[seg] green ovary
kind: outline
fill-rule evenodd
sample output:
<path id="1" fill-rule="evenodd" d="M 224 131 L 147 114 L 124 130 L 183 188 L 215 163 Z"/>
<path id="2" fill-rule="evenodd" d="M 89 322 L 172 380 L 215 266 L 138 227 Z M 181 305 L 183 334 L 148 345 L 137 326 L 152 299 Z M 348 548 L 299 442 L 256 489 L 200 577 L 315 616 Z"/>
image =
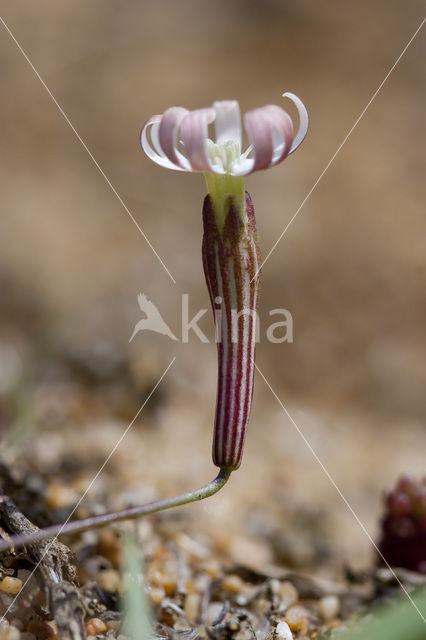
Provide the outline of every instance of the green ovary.
<path id="1" fill-rule="evenodd" d="M 244 217 L 245 215 L 245 193 L 244 178 L 239 176 L 232 176 L 229 172 L 233 161 L 239 158 L 239 145 L 234 141 L 228 141 L 219 145 L 208 139 L 207 150 L 213 165 L 219 167 L 227 173 L 219 174 L 209 172 L 204 174 L 207 186 L 208 193 L 212 199 L 216 216 L 216 221 L 220 232 L 224 226 L 226 211 L 226 204 L 229 197 L 233 197 L 235 205 Z"/>

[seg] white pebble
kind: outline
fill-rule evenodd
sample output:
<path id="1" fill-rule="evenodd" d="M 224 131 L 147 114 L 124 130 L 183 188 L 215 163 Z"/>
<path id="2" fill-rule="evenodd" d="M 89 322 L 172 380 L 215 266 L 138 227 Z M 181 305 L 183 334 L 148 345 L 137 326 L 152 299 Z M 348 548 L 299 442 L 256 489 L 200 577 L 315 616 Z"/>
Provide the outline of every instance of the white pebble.
<path id="1" fill-rule="evenodd" d="M 223 604 L 224 603 L 220 602 L 212 601 L 208 607 L 207 612 L 206 622 L 208 625 L 212 625 L 214 621 L 218 618 L 223 611 Z"/>
<path id="2" fill-rule="evenodd" d="M 324 621 L 329 621 L 337 617 L 339 613 L 340 607 L 340 603 L 338 597 L 334 595 L 330 595 L 322 597 L 318 604 L 318 610 L 319 614 Z"/>
<path id="3" fill-rule="evenodd" d="M 283 581 L 280 588 L 280 593 L 281 599 L 280 608 L 285 611 L 292 605 L 296 603 L 299 599 L 299 595 L 297 590 L 292 583 L 288 581 Z"/>
<path id="4" fill-rule="evenodd" d="M 278 623 L 278 624 L 275 631 L 275 636 L 276 640 L 293 640 L 293 636 L 289 626 L 286 621 L 282 621 Z"/>
<path id="5" fill-rule="evenodd" d="M 20 631 L 16 628 L 12 626 L 10 626 L 7 628 L 0 632 L 0 640 L 20 640 Z"/>

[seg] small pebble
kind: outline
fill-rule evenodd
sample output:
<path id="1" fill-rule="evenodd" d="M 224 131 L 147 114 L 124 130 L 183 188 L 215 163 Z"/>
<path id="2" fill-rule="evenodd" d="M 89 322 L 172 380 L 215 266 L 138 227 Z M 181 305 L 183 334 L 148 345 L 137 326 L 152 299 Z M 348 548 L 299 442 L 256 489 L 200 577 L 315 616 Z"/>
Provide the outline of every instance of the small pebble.
<path id="1" fill-rule="evenodd" d="M 14 595 L 18 593 L 21 589 L 23 584 L 21 580 L 10 576 L 7 576 L 1 580 L 0 585 L 0 590 L 8 594 Z"/>
<path id="2" fill-rule="evenodd" d="M 52 637 L 53 634 L 51 625 L 47 622 L 43 620 L 38 619 L 34 619 L 29 622 L 27 626 L 27 630 L 35 635 L 39 638 L 46 640 Z"/>
<path id="3" fill-rule="evenodd" d="M 240 630 L 241 626 L 241 625 L 238 619 L 234 618 L 231 618 L 228 623 L 228 629 L 232 632 L 236 632 Z"/>
<path id="4" fill-rule="evenodd" d="M 96 575 L 95 580 L 99 585 L 102 588 L 109 592 L 114 593 L 119 590 L 120 582 L 120 578 L 118 572 L 114 569 L 106 569 L 108 570 L 101 571 Z"/>
<path id="5" fill-rule="evenodd" d="M 105 571 L 111 568 L 111 563 L 107 559 L 103 557 L 98 555 L 94 555 L 86 561 L 79 566 L 78 571 L 78 578 L 81 584 L 85 584 L 90 581 L 97 580 L 98 575 L 103 571 Z"/>
<path id="6" fill-rule="evenodd" d="M 94 635 L 105 633 L 107 630 L 107 626 L 104 621 L 98 618 L 92 618 L 88 620 L 85 626 L 87 636 Z"/>
<path id="7" fill-rule="evenodd" d="M 201 596 L 197 593 L 188 594 L 185 600 L 184 608 L 185 614 L 189 622 L 195 623 L 199 617 L 201 601 Z"/>
<path id="8" fill-rule="evenodd" d="M 298 631 L 302 634 L 306 634 L 308 629 L 309 615 L 308 611 L 303 607 L 295 605 L 289 608 L 287 612 L 285 617 L 287 622 L 289 626 L 292 631 Z"/>
<path id="9" fill-rule="evenodd" d="M 190 578 L 186 581 L 185 585 L 185 589 L 186 593 L 198 593 L 199 591 L 198 585 L 196 579 L 194 578 Z"/>
<path id="10" fill-rule="evenodd" d="M 241 564 L 245 566 L 262 569 L 268 564 L 272 563 L 272 555 L 270 547 L 267 543 L 244 536 L 233 536 L 230 542 L 229 549 L 229 553 L 233 561 L 237 564 Z"/>
<path id="11" fill-rule="evenodd" d="M 223 603 L 214 601 L 209 604 L 207 611 L 206 620 L 206 624 L 208 625 L 212 625 L 217 619 L 222 612 L 224 607 Z"/>
<path id="12" fill-rule="evenodd" d="M 149 591 L 149 595 L 151 602 L 155 605 L 159 605 L 165 597 L 165 592 L 163 588 L 159 587 L 152 587 Z"/>
<path id="13" fill-rule="evenodd" d="M 48 620 L 47 624 L 52 630 L 51 635 L 48 640 L 53 640 L 57 638 L 59 638 L 59 633 L 58 628 L 55 621 L 53 620 L 49 621 Z"/>
<path id="14" fill-rule="evenodd" d="M 168 596 L 173 596 L 177 588 L 177 584 L 176 580 L 172 578 L 165 575 L 162 582 L 162 586 Z"/>
<path id="15" fill-rule="evenodd" d="M 269 580 L 269 587 L 271 591 L 274 595 L 277 595 L 279 593 L 281 586 L 281 584 L 279 580 L 275 578 Z"/>
<path id="16" fill-rule="evenodd" d="M 24 630 L 24 626 L 23 621 L 17 618 L 13 618 L 10 622 L 10 625 L 15 627 L 16 628 L 20 631 L 22 631 Z"/>
<path id="17" fill-rule="evenodd" d="M 70 487 L 54 482 L 48 486 L 46 493 L 45 502 L 47 508 L 53 510 L 63 509 L 76 503 L 78 499 L 77 493 Z"/>
<path id="18" fill-rule="evenodd" d="M 112 529 L 104 529 L 99 533 L 98 546 L 98 552 L 109 560 L 116 569 L 120 566 L 121 558 L 122 542 L 118 533 Z"/>
<path id="19" fill-rule="evenodd" d="M 282 621 L 280 622 L 279 622 L 276 628 L 274 636 L 275 636 L 276 640 L 293 640 L 293 635 L 291 630 L 287 622 L 286 621 Z"/>
<path id="20" fill-rule="evenodd" d="M 210 554 L 210 550 L 199 542 L 195 540 L 186 534 L 179 531 L 174 537 L 174 541 L 176 545 L 179 549 L 187 554 L 191 559 L 196 560 L 206 560 Z"/>
<path id="21" fill-rule="evenodd" d="M 215 579 L 219 578 L 222 574 L 222 570 L 220 564 L 220 563 L 213 559 L 210 559 L 206 562 L 205 562 L 203 567 L 206 572 L 210 578 Z"/>
<path id="22" fill-rule="evenodd" d="M 280 604 L 280 608 L 285 611 L 292 605 L 296 603 L 299 599 L 299 595 L 297 590 L 291 582 L 287 581 L 283 581 L 280 586 L 279 595 L 281 600 Z"/>
<path id="23" fill-rule="evenodd" d="M 320 599 L 318 606 L 318 611 L 323 621 L 327 622 L 337 617 L 339 613 L 340 607 L 340 602 L 338 597 L 334 595 L 327 595 Z"/>
<path id="24" fill-rule="evenodd" d="M 244 581 L 237 575 L 231 574 L 232 575 L 225 576 L 222 581 L 221 584 L 222 589 L 227 592 L 233 594 L 240 594 L 246 590 L 246 585 Z"/>
<path id="25" fill-rule="evenodd" d="M 271 604 L 270 600 L 262 597 L 261 597 L 257 599 L 257 609 L 259 613 L 265 617 L 269 617 L 268 616 L 271 610 Z"/>
<path id="26" fill-rule="evenodd" d="M 10 626 L 0 631 L 0 640 L 20 640 L 20 635 L 21 635 L 19 630 L 12 626 Z"/>

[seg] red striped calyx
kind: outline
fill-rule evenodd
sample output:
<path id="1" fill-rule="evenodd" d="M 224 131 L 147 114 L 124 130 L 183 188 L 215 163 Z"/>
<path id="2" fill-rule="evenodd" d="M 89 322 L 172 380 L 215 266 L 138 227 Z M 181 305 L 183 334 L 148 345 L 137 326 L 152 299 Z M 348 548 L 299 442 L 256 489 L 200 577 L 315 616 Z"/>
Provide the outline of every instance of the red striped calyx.
<path id="1" fill-rule="evenodd" d="M 221 202 L 219 212 L 217 200 L 209 195 L 205 198 L 203 209 L 204 232 L 202 249 L 204 270 L 214 313 L 218 354 L 218 380 L 213 447 L 213 461 L 218 466 L 236 470 L 241 464 L 245 434 L 250 412 L 253 390 L 259 284 L 258 271 L 260 260 L 253 204 L 247 191 L 243 199 L 232 195 Z"/>

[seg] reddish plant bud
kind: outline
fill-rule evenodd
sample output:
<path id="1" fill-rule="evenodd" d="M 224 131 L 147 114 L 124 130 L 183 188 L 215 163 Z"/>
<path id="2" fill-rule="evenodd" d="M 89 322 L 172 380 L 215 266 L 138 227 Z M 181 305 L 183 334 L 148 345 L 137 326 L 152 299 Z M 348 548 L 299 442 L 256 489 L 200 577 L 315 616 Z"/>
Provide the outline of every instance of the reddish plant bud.
<path id="1" fill-rule="evenodd" d="M 404 493 L 400 491 L 393 491 L 388 494 L 386 501 L 389 511 L 392 515 L 399 516 L 407 515 L 410 512 L 411 504 L 410 498 Z"/>
<path id="2" fill-rule="evenodd" d="M 418 482 L 411 476 L 407 474 L 403 474 L 399 479 L 397 485 L 396 490 L 404 493 L 410 496 L 416 494 L 418 487 Z"/>
<path id="3" fill-rule="evenodd" d="M 240 466 L 246 429 L 251 407 L 253 388 L 259 280 L 257 271 L 260 263 L 253 204 L 247 192 L 242 206 L 232 195 L 226 201 L 224 211 L 216 212 L 213 200 L 209 195 L 205 198 L 203 210 L 204 233 L 203 242 L 203 265 L 215 318 L 218 359 L 218 382 L 213 447 L 213 461 L 217 466 L 236 469 Z"/>
<path id="4" fill-rule="evenodd" d="M 386 499 L 387 509 L 382 521 L 382 536 L 379 546 L 382 557 L 378 560 L 381 564 L 384 558 L 392 566 L 401 567 L 420 572 L 426 574 L 426 490 L 423 481 L 417 481 L 409 476 L 404 476 L 399 479 L 395 490 L 389 493 Z"/>

